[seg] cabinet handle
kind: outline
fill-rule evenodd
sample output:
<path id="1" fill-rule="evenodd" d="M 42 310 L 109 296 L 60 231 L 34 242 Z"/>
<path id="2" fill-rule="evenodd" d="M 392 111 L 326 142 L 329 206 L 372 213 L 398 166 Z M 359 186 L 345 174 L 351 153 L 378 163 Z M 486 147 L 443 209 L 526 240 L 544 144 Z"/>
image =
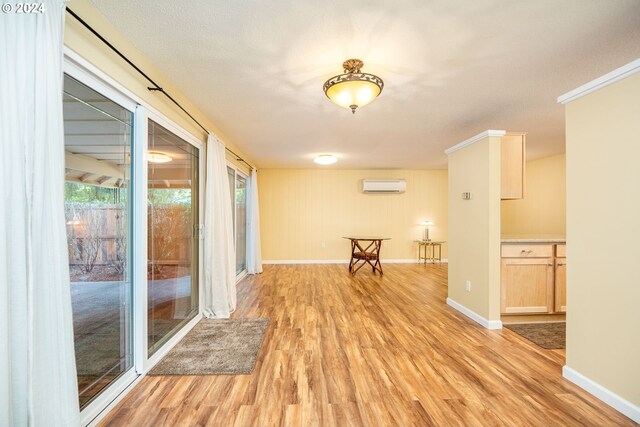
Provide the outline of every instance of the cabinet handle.
<path id="1" fill-rule="evenodd" d="M 549 263 L 548 262 L 547 266 L 552 267 L 553 267 L 553 264 Z"/>

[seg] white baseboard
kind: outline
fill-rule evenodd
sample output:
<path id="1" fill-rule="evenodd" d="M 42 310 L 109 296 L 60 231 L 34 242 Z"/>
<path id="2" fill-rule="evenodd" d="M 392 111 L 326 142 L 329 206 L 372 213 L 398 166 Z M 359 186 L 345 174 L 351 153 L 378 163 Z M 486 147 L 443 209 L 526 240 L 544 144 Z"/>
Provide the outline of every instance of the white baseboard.
<path id="1" fill-rule="evenodd" d="M 481 316 L 473 311 L 451 299 L 452 298 L 447 298 L 446 302 L 450 306 L 484 327 L 488 329 L 502 329 L 502 322 L 499 320 L 489 320 Z"/>
<path id="2" fill-rule="evenodd" d="M 563 368 L 563 377 L 572 382 L 610 406 L 631 419 L 637 423 L 640 423 L 640 407 L 630 402 L 578 372 L 566 365 Z"/>
<path id="3" fill-rule="evenodd" d="M 350 260 L 341 259 L 335 260 L 263 260 L 262 263 L 265 264 L 348 264 Z M 417 259 L 381 259 L 382 264 L 413 264 L 418 263 Z M 441 263 L 448 264 L 448 259 L 442 259 Z M 432 262 L 427 263 L 431 264 Z"/>
<path id="4" fill-rule="evenodd" d="M 410 264 L 423 263 L 424 265 L 425 261 L 423 260 L 419 261 L 415 259 L 381 259 L 382 264 L 383 263 L 391 263 L 389 264 L 397 263 L 401 263 L 399 264 L 405 263 Z M 443 259 L 439 262 L 429 261 L 425 263 L 428 264 L 437 264 L 442 263 L 446 264 L 448 263 L 448 259 Z"/>
<path id="5" fill-rule="evenodd" d="M 332 260 L 263 260 L 262 263 L 265 264 L 348 264 L 350 260 L 337 260 Z"/>

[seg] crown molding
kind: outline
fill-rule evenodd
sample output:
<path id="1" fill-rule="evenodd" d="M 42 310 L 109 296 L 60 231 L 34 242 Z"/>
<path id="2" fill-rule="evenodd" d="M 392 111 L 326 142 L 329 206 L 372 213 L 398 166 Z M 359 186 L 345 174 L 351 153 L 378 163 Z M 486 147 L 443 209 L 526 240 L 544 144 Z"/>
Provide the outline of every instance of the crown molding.
<path id="1" fill-rule="evenodd" d="M 556 102 L 563 104 L 573 101 L 595 91 L 603 88 L 616 82 L 632 75 L 640 71 L 640 58 L 633 61 L 611 72 L 600 77 L 558 97 Z"/>
<path id="2" fill-rule="evenodd" d="M 461 149 L 473 144 L 474 143 L 488 137 L 501 137 L 506 134 L 506 130 L 487 130 L 460 143 L 449 148 L 449 149 L 445 150 L 445 154 L 449 155 L 450 154 Z"/>

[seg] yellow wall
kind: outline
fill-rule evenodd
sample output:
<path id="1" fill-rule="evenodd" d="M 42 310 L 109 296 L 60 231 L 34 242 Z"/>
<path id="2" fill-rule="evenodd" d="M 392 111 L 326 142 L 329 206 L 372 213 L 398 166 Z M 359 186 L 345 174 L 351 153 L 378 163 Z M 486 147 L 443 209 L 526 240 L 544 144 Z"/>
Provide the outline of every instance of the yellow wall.
<path id="1" fill-rule="evenodd" d="M 505 200 L 501 201 L 502 215 L 502 234 L 512 236 L 565 236 L 566 232 L 566 169 L 565 164 L 566 156 L 564 154 L 530 161 L 526 163 L 525 195 L 524 199 L 516 200 Z"/>
<path id="2" fill-rule="evenodd" d="M 70 14 L 66 14 L 64 41 L 65 46 L 69 48 L 157 110 L 202 141 L 207 141 L 203 130 L 198 126 L 162 94 L 148 90 L 149 83 L 130 66 L 94 35 L 85 28 Z M 66 5 L 103 36 L 172 96 L 203 125 L 210 131 L 214 133 L 231 149 L 252 164 L 251 160 L 226 138 L 223 132 L 219 129 L 201 112 L 139 51 L 87 0 L 70 0 Z M 240 162 L 239 166 L 244 170 L 249 171 L 246 166 Z M 229 160 L 237 164 L 235 157 L 229 156 Z"/>
<path id="3" fill-rule="evenodd" d="M 567 282 L 567 365 L 573 369 L 635 405 L 640 407 L 640 283 L 638 266 L 639 262 L 640 222 L 640 166 L 640 74 L 636 74 L 566 104 L 567 214 L 567 243 L 568 257 Z"/>
<path id="4" fill-rule="evenodd" d="M 348 260 L 350 252 L 349 242 L 340 237 L 350 235 L 379 235 L 393 238 L 383 244 L 381 255 L 383 259 L 416 259 L 417 250 L 413 240 L 421 238 L 423 229 L 418 223 L 426 218 L 434 221 L 436 225 L 430 228 L 431 240 L 447 240 L 447 172 L 443 170 L 341 170 L 316 168 L 312 169 L 260 169 L 259 174 L 260 214 L 261 218 L 262 257 L 266 260 Z M 362 194 L 361 189 L 361 179 L 407 179 L 407 192 L 402 194 Z M 443 248 L 443 257 L 447 256 L 446 243 Z"/>
<path id="5" fill-rule="evenodd" d="M 500 138 L 488 137 L 450 154 L 448 161 L 449 167 L 449 267 L 448 294 L 449 298 L 489 320 L 499 320 L 500 282 Z M 471 200 L 463 200 L 461 196 L 462 192 L 471 192 Z M 467 292 L 465 288 L 466 279 L 471 281 L 471 292 Z"/>

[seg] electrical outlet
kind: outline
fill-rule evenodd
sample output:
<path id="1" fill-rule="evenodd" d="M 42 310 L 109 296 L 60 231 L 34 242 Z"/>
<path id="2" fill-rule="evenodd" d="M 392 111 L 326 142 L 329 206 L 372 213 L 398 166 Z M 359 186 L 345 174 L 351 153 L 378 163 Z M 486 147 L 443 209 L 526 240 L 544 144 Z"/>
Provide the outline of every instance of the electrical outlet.
<path id="1" fill-rule="evenodd" d="M 322 241 L 321 246 L 323 249 L 327 247 L 326 246 L 325 242 L 323 242 Z"/>
<path id="2" fill-rule="evenodd" d="M 466 282 L 465 287 L 467 292 L 471 292 L 471 284 L 470 280 L 466 280 Z"/>

